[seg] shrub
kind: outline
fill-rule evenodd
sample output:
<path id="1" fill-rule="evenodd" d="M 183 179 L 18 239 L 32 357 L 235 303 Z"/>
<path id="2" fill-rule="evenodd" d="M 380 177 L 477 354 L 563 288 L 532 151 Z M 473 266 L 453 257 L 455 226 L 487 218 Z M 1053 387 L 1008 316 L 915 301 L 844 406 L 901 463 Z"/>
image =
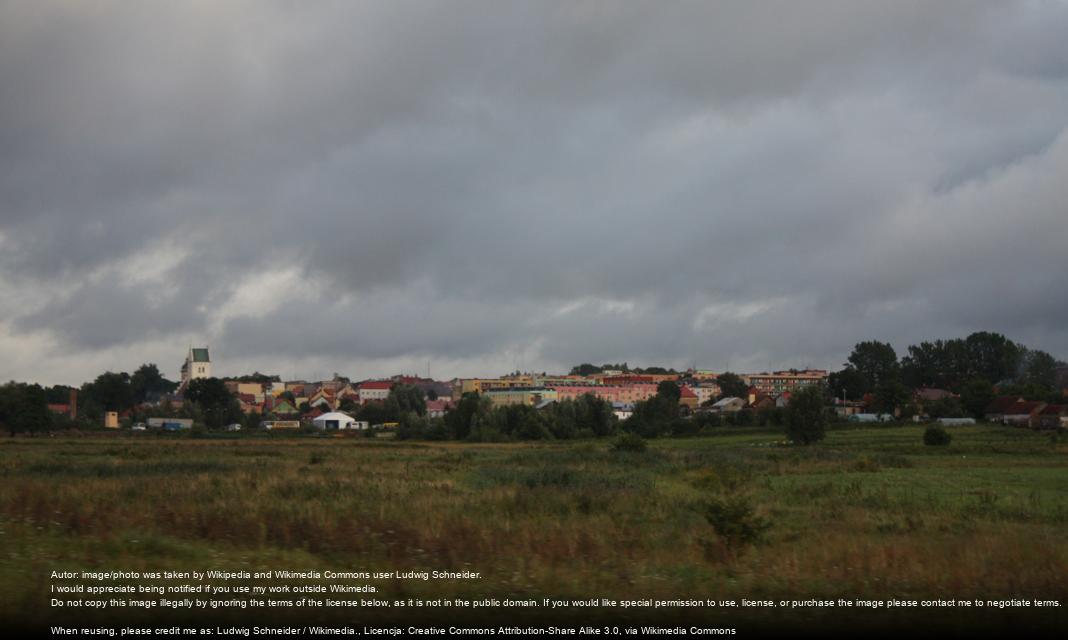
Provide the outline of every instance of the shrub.
<path id="1" fill-rule="evenodd" d="M 740 495 L 726 498 L 716 498 L 708 503 L 705 512 L 705 517 L 716 533 L 724 542 L 727 546 L 732 548 L 759 542 L 771 523 L 758 515 L 748 500 Z"/>
<path id="2" fill-rule="evenodd" d="M 952 437 L 942 426 L 933 425 L 926 428 L 923 438 L 925 445 L 932 446 L 942 446 L 950 444 Z"/>
<path id="3" fill-rule="evenodd" d="M 647 442 L 642 437 L 635 433 L 629 432 L 621 435 L 615 439 L 612 445 L 612 449 L 616 451 L 637 452 L 644 452 L 647 448 Z"/>

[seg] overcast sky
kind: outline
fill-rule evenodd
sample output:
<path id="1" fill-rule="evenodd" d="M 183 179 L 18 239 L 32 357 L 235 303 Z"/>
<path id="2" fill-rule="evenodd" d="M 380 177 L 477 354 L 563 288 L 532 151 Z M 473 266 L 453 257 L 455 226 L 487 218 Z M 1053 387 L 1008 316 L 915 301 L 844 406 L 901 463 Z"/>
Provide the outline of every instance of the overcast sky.
<path id="1" fill-rule="evenodd" d="M 264 371 L 288 377 L 370 376 L 431 371 L 435 377 L 502 374 L 515 369 L 560 371 L 585 361 L 749 371 L 804 366 L 838 368 L 858 340 L 889 340 L 901 354 L 910 343 L 990 329 L 1065 359 L 1068 346 L 1068 3 L 1057 1 L 1007 2 L 903 0 L 631 2 L 388 1 L 25 2 L 0 3 L 0 378 L 69 384 L 152 361 L 174 379 L 189 345 L 210 345 L 218 374 Z"/>

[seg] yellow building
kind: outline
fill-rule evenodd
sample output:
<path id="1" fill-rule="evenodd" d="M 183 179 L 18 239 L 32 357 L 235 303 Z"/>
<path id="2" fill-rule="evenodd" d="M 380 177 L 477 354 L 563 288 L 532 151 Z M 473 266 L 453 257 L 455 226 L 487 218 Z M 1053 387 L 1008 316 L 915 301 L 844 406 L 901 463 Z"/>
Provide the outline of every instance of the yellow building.
<path id="1" fill-rule="evenodd" d="M 459 379 L 453 388 L 453 401 L 459 401 L 465 393 L 475 393 L 482 394 L 488 391 L 532 386 L 532 380 L 530 376 L 509 376 L 511 377 L 486 379 L 482 378 Z"/>
<path id="2" fill-rule="evenodd" d="M 491 390 L 482 393 L 484 397 L 490 399 L 494 406 L 524 405 L 533 406 L 545 401 L 557 401 L 558 397 L 556 389 L 540 387 L 517 387 L 515 388 Z"/>

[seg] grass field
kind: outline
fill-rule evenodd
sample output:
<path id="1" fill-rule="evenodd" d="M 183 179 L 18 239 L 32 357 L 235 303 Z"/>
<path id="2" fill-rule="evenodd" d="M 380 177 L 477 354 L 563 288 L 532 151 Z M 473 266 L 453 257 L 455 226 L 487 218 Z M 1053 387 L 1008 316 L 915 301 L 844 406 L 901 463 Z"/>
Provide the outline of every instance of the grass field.
<path id="1" fill-rule="evenodd" d="M 478 582 L 382 584 L 381 597 L 661 598 L 1037 598 L 1059 600 L 1063 607 L 1053 612 L 938 612 L 941 624 L 1064 624 L 1068 591 L 1068 437 L 984 424 L 954 429 L 951 446 L 924 447 L 921 426 L 868 426 L 830 430 L 823 444 L 806 448 L 786 446 L 780 432 L 756 428 L 722 428 L 712 436 L 654 441 L 646 452 L 615 452 L 607 440 L 545 444 L 412 443 L 343 438 L 178 439 L 153 436 L 7 439 L 0 447 L 0 617 L 41 624 L 60 614 L 46 611 L 52 569 L 469 569 L 483 574 Z M 848 620 L 835 611 L 733 611 L 731 620 L 802 625 Z M 717 530 L 707 515 L 714 504 L 739 507 Z M 906 621 L 912 612 L 862 617 L 873 624 Z"/>

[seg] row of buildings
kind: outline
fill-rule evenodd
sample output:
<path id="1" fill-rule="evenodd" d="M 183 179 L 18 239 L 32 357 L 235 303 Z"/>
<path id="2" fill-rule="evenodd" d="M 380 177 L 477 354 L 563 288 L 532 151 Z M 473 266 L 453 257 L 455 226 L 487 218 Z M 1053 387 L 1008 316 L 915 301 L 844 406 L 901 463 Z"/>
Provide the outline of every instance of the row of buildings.
<path id="1" fill-rule="evenodd" d="M 275 415 L 288 415 L 329 412 L 385 400 L 395 384 L 411 385 L 421 389 L 428 396 L 428 413 L 432 416 L 441 415 L 468 393 L 478 393 L 497 406 L 521 405 L 536 406 L 546 403 L 577 399 L 586 393 L 611 403 L 620 417 L 626 417 L 635 404 L 655 396 L 659 384 L 665 381 L 677 382 L 681 391 L 680 404 L 692 410 L 702 408 L 730 411 L 748 407 L 784 406 L 792 392 L 805 386 L 827 382 L 827 371 L 807 369 L 746 374 L 739 376 L 748 387 L 748 397 L 732 399 L 716 408 L 715 404 L 722 396 L 717 373 L 705 370 L 692 370 L 681 373 L 636 373 L 618 370 L 607 370 L 587 375 L 553 375 L 530 373 L 519 373 L 493 378 L 458 378 L 442 381 L 414 376 L 394 376 L 390 378 L 356 382 L 337 376 L 330 380 L 313 382 L 301 380 L 278 382 L 226 380 L 227 388 L 237 397 L 244 412 Z M 205 347 L 191 347 L 183 364 L 179 394 L 194 379 L 212 377 L 212 364 L 209 349 Z"/>

